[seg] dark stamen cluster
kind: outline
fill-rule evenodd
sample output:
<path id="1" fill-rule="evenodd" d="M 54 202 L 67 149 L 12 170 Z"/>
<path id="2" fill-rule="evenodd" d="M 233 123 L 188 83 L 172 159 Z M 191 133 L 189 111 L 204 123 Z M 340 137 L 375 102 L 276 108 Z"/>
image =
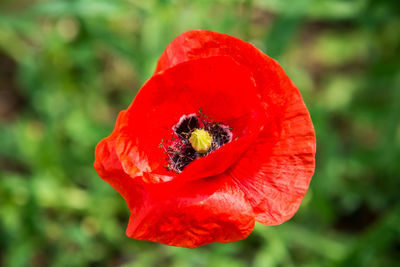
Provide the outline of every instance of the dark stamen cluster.
<path id="1" fill-rule="evenodd" d="M 212 118 L 205 115 L 199 109 L 199 115 L 195 114 L 191 114 L 182 116 L 178 123 L 173 128 L 173 135 L 171 139 L 166 141 L 162 140 L 160 144 L 160 148 L 163 148 L 167 156 L 166 160 L 169 163 L 165 167 L 169 170 L 179 173 L 191 162 L 196 159 L 209 154 L 232 140 L 232 134 L 229 127 L 221 124 L 217 122 L 213 122 Z M 189 140 L 192 132 L 199 128 L 206 130 L 212 136 L 213 141 L 208 152 L 204 154 L 195 151 L 191 145 Z"/>

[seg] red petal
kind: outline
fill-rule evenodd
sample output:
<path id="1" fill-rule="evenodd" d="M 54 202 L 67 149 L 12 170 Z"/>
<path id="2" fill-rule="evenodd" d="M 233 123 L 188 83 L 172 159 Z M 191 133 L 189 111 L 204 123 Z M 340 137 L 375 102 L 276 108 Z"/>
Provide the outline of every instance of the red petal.
<path id="1" fill-rule="evenodd" d="M 293 85 L 277 62 L 249 43 L 228 35 L 210 31 L 200 30 L 193 30 L 184 33 L 173 40 L 166 48 L 159 60 L 156 69 L 156 73 L 172 67 L 180 63 L 191 60 L 213 56 L 227 56 L 231 57 L 240 64 L 248 67 L 252 71 L 258 89 L 262 96 L 266 108 L 267 114 L 271 113 L 270 109 L 275 109 L 274 113 L 279 112 L 284 105 L 286 100 L 293 92 Z"/>
<path id="2" fill-rule="evenodd" d="M 231 126 L 234 137 L 239 137 L 237 141 L 230 142 L 220 149 L 191 163 L 187 167 L 179 176 L 183 179 L 193 179 L 215 175 L 223 172 L 239 157 L 257 135 L 264 124 L 265 116 L 251 74 L 247 68 L 239 65 L 229 57 L 212 57 L 205 59 L 193 60 L 185 63 L 179 64 L 155 75 L 145 84 L 121 121 L 121 126 L 118 132 L 116 151 L 124 169 L 131 177 L 142 176 L 145 181 L 153 183 L 169 181 L 175 174 L 167 170 L 162 166 L 167 164 L 165 152 L 159 147 L 161 140 L 171 139 L 172 129 L 182 115 L 198 112 L 200 108 L 216 122 Z"/>
<path id="3" fill-rule="evenodd" d="M 159 242 L 170 245 L 192 248 L 214 242 L 232 242 L 246 238 L 254 228 L 254 217 L 252 209 L 241 190 L 240 191 L 229 176 L 221 175 L 208 179 L 201 179 L 177 186 L 175 182 L 159 184 L 148 184 L 146 190 L 149 196 L 136 213 L 132 213 L 127 230 L 127 235 L 132 238 Z"/>
<path id="4" fill-rule="evenodd" d="M 264 224 L 271 225 L 279 224 L 291 218 L 297 210 L 308 188 L 312 176 L 314 172 L 315 162 L 315 134 L 311 120 L 299 94 L 297 94 L 292 97 L 290 104 L 284 112 L 285 116 L 282 122 L 280 130 L 263 131 L 256 141 L 228 173 L 237 180 L 254 209 L 257 221 Z"/>
<path id="5" fill-rule="evenodd" d="M 315 135 L 312 123 L 307 110 L 296 87 L 290 80 L 276 61 L 263 54 L 259 49 L 248 43 L 227 35 L 209 31 L 193 30 L 179 36 L 169 44 L 159 60 L 156 71 L 157 72 L 170 68 L 179 63 L 194 59 L 225 55 L 231 57 L 240 64 L 248 67 L 253 73 L 257 88 L 261 94 L 268 122 L 256 141 L 229 172 L 240 182 L 244 191 L 254 207 L 257 221 L 266 224 L 279 224 L 292 217 L 298 208 L 307 189 L 314 170 L 315 142 Z"/>

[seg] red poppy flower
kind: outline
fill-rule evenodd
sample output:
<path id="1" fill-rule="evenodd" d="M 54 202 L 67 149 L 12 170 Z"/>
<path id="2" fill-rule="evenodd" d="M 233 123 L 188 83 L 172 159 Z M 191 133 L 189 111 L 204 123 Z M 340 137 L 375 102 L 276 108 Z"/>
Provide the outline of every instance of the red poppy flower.
<path id="1" fill-rule="evenodd" d="M 99 175 L 119 192 L 127 202 L 131 215 L 126 234 L 132 238 L 191 248 L 213 242 L 230 242 L 243 239 L 250 234 L 256 221 L 266 225 L 277 225 L 289 219 L 295 214 L 306 191 L 314 171 L 315 135 L 311 119 L 298 90 L 286 75 L 278 63 L 250 44 L 230 36 L 210 31 L 194 30 L 182 34 L 169 44 L 159 60 L 155 73 L 142 88 L 130 106 L 119 114 L 114 130 L 110 136 L 102 140 L 96 147 L 96 158 L 94 166 Z"/>

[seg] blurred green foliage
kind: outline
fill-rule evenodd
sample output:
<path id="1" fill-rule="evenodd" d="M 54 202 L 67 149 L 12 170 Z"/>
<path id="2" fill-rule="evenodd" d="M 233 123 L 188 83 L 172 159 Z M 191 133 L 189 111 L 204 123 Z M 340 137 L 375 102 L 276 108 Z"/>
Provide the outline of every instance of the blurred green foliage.
<path id="1" fill-rule="evenodd" d="M 399 1 L 337 0 L 181 0 L 20 0 L 3 0 L 0 4 L 0 266 L 263 266 L 394 266 L 400 262 L 400 6 Z M 129 214 L 123 199 L 108 185 L 97 176 L 92 166 L 96 143 L 111 132 L 117 113 L 128 106 L 143 82 L 151 76 L 158 58 L 165 47 L 175 36 L 187 30 L 199 28 L 219 31 L 247 40 L 278 60 L 299 88 L 310 110 L 317 134 L 317 168 L 308 193 L 294 218 L 280 226 L 268 227 L 259 224 L 247 240 L 228 244 L 212 244 L 193 250 L 128 239 L 124 233 Z"/>

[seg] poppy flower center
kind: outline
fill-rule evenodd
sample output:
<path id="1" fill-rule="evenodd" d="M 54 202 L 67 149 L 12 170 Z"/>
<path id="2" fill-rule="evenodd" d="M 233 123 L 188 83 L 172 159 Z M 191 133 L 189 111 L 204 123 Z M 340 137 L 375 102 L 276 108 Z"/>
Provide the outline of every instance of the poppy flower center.
<path id="1" fill-rule="evenodd" d="M 203 129 L 195 129 L 191 134 L 191 136 L 189 140 L 194 150 L 200 153 L 207 153 L 210 147 L 213 140 L 212 136 L 205 130 Z"/>
<path id="2" fill-rule="evenodd" d="M 168 164 L 164 167 L 179 174 L 190 162 L 209 154 L 232 140 L 232 135 L 231 128 L 218 122 L 213 122 L 212 118 L 208 117 L 199 110 L 199 115 L 195 114 L 183 115 L 177 123 L 172 128 L 173 131 L 171 140 L 163 140 L 160 144 L 160 148 L 163 148 L 167 156 L 166 160 Z"/>

